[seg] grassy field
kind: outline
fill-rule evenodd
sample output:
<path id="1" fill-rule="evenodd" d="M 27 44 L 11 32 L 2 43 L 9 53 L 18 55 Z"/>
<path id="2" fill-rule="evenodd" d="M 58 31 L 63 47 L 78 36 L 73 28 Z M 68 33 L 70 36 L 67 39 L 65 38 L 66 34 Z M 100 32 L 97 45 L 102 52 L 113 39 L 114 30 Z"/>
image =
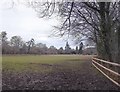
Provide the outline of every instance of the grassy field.
<path id="1" fill-rule="evenodd" d="M 102 89 L 106 90 L 111 89 L 117 89 L 119 88 L 115 85 L 104 76 L 95 68 L 93 66 L 91 63 L 91 58 L 94 56 L 86 55 L 42 55 L 3 55 L 2 60 L 2 89 L 5 90 L 79 90 L 77 89 L 84 90 L 98 90 Z"/>
<path id="2" fill-rule="evenodd" d="M 53 68 L 49 66 L 55 65 L 59 65 L 61 64 L 65 66 L 63 67 L 69 67 L 67 68 L 73 67 L 71 68 L 76 67 L 77 67 L 77 63 L 75 63 L 73 62 L 77 62 L 81 63 L 85 61 L 91 60 L 91 57 L 93 56 L 89 56 L 85 55 L 87 56 L 77 55 L 3 55 L 2 60 L 2 68 L 3 70 L 12 71 L 22 72 L 26 71 L 37 72 L 43 72 L 47 71 L 45 72 L 49 71 L 49 73 L 52 69 Z M 66 62 L 71 63 L 73 64 L 68 64 L 63 62 Z"/>

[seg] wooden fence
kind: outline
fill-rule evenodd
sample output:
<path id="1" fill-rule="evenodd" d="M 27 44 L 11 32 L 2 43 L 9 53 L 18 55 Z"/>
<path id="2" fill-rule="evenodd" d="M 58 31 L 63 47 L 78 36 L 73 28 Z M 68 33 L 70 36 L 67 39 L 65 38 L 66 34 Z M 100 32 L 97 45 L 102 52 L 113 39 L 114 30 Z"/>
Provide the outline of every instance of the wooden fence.
<path id="1" fill-rule="evenodd" d="M 120 87 L 120 64 L 115 63 L 111 62 L 96 58 L 93 58 L 92 61 L 93 66 L 97 69 L 110 80 L 115 84 Z"/>

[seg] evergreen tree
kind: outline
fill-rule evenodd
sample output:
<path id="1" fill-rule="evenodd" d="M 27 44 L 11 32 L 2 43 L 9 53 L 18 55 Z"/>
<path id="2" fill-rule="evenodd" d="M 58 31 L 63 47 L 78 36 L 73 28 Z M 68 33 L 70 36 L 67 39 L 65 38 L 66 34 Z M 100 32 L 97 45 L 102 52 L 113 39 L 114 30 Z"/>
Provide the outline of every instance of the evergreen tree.
<path id="1" fill-rule="evenodd" d="M 78 46 L 76 46 L 76 54 L 78 54 L 79 53 Z"/>
<path id="2" fill-rule="evenodd" d="M 65 51 L 66 54 L 70 54 L 71 53 L 71 49 L 68 43 L 69 42 L 66 42 Z"/>
<path id="3" fill-rule="evenodd" d="M 79 46 L 79 54 L 82 54 L 83 43 L 81 42 Z"/>

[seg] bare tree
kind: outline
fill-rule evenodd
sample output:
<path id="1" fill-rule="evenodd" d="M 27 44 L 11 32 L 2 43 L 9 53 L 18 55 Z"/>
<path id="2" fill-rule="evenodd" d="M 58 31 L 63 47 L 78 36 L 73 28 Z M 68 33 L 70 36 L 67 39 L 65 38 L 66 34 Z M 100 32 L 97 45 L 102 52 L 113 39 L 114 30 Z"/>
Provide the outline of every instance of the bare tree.
<path id="1" fill-rule="evenodd" d="M 19 36 L 14 36 L 12 37 L 11 37 L 10 41 L 12 49 L 13 47 L 13 52 L 14 54 L 18 54 L 19 53 L 21 48 L 22 48 L 23 44 L 22 38 Z"/>
<path id="2" fill-rule="evenodd" d="M 65 35 L 67 34 L 77 37 L 75 38 L 80 38 L 81 34 L 92 40 L 96 43 L 98 54 L 98 56 L 104 59 L 108 59 L 111 61 L 113 61 L 111 50 L 112 42 L 111 44 L 112 37 L 110 40 L 110 37 L 114 35 L 111 34 L 114 33 L 114 28 L 115 30 L 117 22 L 119 19 L 119 4 L 120 6 L 119 2 L 74 2 L 74 0 L 70 2 L 66 2 L 63 0 L 63 2 L 58 2 L 52 1 L 44 2 L 42 5 L 43 9 L 42 7 L 40 11 L 40 7 L 41 7 L 40 3 L 33 1 L 32 4 L 33 8 L 38 12 L 43 11 L 39 14 L 43 13 L 41 14 L 45 15 L 41 17 L 47 16 L 51 16 L 54 12 L 56 12 L 55 6 L 58 7 L 58 11 L 57 11 L 61 18 L 62 19 L 61 24 L 59 27 L 55 27 L 60 30 L 59 31 L 61 35 Z M 54 8 L 51 8 L 52 7 Z"/>
<path id="3" fill-rule="evenodd" d="M 30 49 L 34 46 L 34 40 L 33 37 L 30 41 L 26 42 L 28 47 L 28 49 L 27 53 L 29 54 L 30 53 Z"/>
<path id="4" fill-rule="evenodd" d="M 4 31 L 2 31 L 0 35 L 1 45 L 2 49 L 2 53 L 5 54 L 7 54 L 9 52 L 10 48 L 8 44 L 9 44 L 7 40 L 7 33 Z"/>
<path id="5" fill-rule="evenodd" d="M 55 46 L 50 46 L 48 50 L 48 54 L 57 54 L 58 53 L 57 48 L 53 47 Z"/>
<path id="6" fill-rule="evenodd" d="M 58 54 L 64 54 L 65 52 L 63 48 L 64 47 L 60 47 L 58 50 Z"/>

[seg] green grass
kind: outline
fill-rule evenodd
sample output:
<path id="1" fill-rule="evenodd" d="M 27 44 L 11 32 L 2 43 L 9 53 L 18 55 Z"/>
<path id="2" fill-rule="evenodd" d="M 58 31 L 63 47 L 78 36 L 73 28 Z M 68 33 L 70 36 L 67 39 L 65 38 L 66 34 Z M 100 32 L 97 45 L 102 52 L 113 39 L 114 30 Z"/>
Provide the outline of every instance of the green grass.
<path id="1" fill-rule="evenodd" d="M 91 56 L 87 56 L 73 55 L 3 55 L 2 60 L 2 66 L 3 70 L 7 71 L 18 72 L 30 71 L 33 72 L 48 72 L 52 71 L 53 66 L 52 68 L 51 66 L 57 64 L 57 65 L 61 65 L 62 64 L 65 68 L 67 67 L 71 68 L 69 67 L 76 67 L 77 65 L 75 64 L 78 64 L 73 62 L 77 62 L 81 63 L 83 62 L 91 59 Z"/>

